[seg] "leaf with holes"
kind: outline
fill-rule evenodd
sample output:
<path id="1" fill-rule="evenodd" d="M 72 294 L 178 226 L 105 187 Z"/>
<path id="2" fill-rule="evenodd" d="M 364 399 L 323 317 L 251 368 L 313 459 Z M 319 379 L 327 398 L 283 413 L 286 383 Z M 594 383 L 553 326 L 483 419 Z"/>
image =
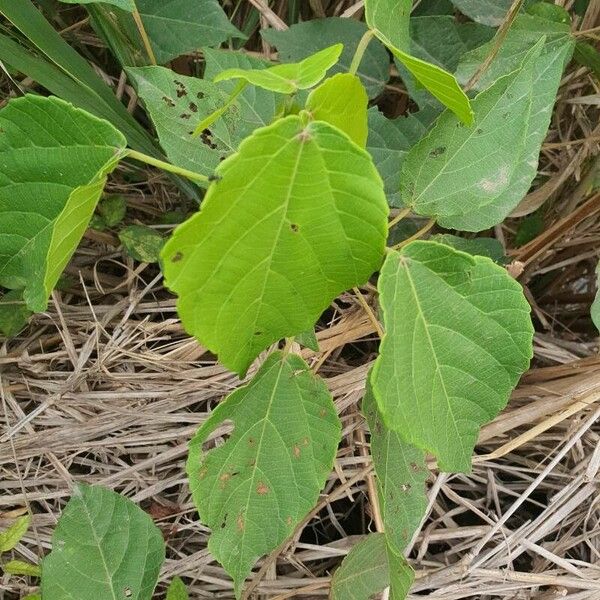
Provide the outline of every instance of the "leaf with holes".
<path id="1" fill-rule="evenodd" d="M 373 395 L 371 380 L 369 375 L 362 407 L 367 420 L 371 434 L 371 454 L 377 478 L 377 485 L 383 522 L 388 543 L 399 555 L 409 543 L 414 533 L 418 529 L 426 511 L 427 501 L 425 485 L 428 475 L 424 451 L 406 442 L 399 433 L 388 428 L 381 415 Z"/>
<path id="2" fill-rule="evenodd" d="M 541 54 L 544 42 L 543 38 L 529 52 L 518 70 L 500 79 L 489 88 L 477 96 L 473 102 L 475 122 L 472 128 L 464 128 L 453 115 L 447 112 L 438 119 L 428 135 L 412 148 L 404 160 L 401 177 L 401 196 L 404 203 L 420 214 L 435 217 L 443 227 L 471 231 L 480 231 L 501 222 L 515 207 L 526 193 L 537 169 L 537 157 L 548 123 L 568 46 L 559 52 Z"/>
<path id="3" fill-rule="evenodd" d="M 254 127 L 246 125 L 240 117 L 238 105 L 233 106 L 221 119 L 198 137 L 193 136 L 194 128 L 198 122 L 224 104 L 228 96 L 213 83 L 206 80 L 178 75 L 169 69 L 161 67 L 140 67 L 126 70 L 135 84 L 138 93 L 156 129 L 161 145 L 170 161 L 174 164 L 197 173 L 210 175 L 222 159 L 234 152 L 243 138 L 250 134 Z"/>
<path id="4" fill-rule="evenodd" d="M 473 115 L 469 100 L 453 76 L 442 68 L 415 57 L 408 53 L 409 29 L 410 0 L 365 0 L 366 18 L 368 24 L 378 38 L 389 48 L 392 53 L 429 92 L 458 116 L 465 123 L 470 124 L 473 120 Z"/>
<path id="5" fill-rule="evenodd" d="M 322 380 L 311 373 L 306 364 L 299 356 L 277 352 L 270 355 L 253 379 L 245 386 L 235 391 L 215 408 L 191 442 L 187 470 L 193 497 L 202 521 L 213 529 L 208 548 L 233 578 L 237 597 L 256 560 L 282 543 L 314 505 L 332 466 L 341 433 L 341 426 L 330 394 Z M 213 432 L 226 420 L 233 422 L 234 429 L 224 444 L 205 452 L 202 446 Z"/>
<path id="6" fill-rule="evenodd" d="M 328 70 L 338 61 L 343 48 L 343 44 L 336 44 L 316 53 L 297 63 L 280 64 L 266 69 L 255 69 L 247 70 L 236 68 L 228 69 L 218 74 L 215 78 L 215 82 L 225 81 L 233 79 L 241 79 L 253 85 L 275 92 L 285 94 L 291 94 L 304 89 L 308 89 L 314 86 L 324 78 Z"/>
<path id="7" fill-rule="evenodd" d="M 344 132 L 360 147 L 365 147 L 368 133 L 367 114 L 368 96 L 358 77 L 354 75 L 340 73 L 328 79 L 318 87 L 313 90 L 308 97 L 305 108 L 309 111 L 313 119 L 327 122 Z"/>
<path id="8" fill-rule="evenodd" d="M 335 43 L 343 43 L 344 47 L 338 63 L 331 68 L 331 74 L 348 72 L 351 65 L 353 56 L 362 37 L 368 29 L 364 23 L 350 18 L 328 17 L 294 24 L 286 31 L 279 31 L 271 28 L 262 30 L 260 35 L 267 41 L 278 49 L 280 60 L 284 62 L 297 62 L 326 47 Z M 357 74 L 371 99 L 381 95 L 389 78 L 389 56 L 382 44 L 375 39 L 369 45 L 358 68 Z"/>
<path id="9" fill-rule="evenodd" d="M 435 242 L 416 241 L 397 251 L 389 253 L 380 275 L 379 288 L 385 333 L 372 374 L 373 392 L 386 423 L 409 443 L 432 453 L 438 458 L 441 469 L 451 471 L 467 471 L 480 426 L 495 417 L 505 405 L 520 376 L 528 367 L 532 352 L 533 328 L 529 314 L 530 309 L 519 284 L 501 267 L 484 257 L 472 256 Z"/>
<path id="10" fill-rule="evenodd" d="M 223 364 L 238 373 L 244 373 L 258 353 L 279 339 L 296 335 L 312 327 L 331 301 L 342 291 L 365 282 L 381 266 L 387 232 L 387 206 L 381 180 L 368 154 L 349 140 L 342 132 L 323 122 L 304 123 L 299 116 L 290 116 L 255 132 L 241 144 L 239 152 L 220 164 L 216 172 L 218 178 L 209 189 L 199 213 L 177 228 L 161 254 L 167 286 L 179 296 L 177 306 L 184 328 L 218 355 Z"/>
<path id="11" fill-rule="evenodd" d="M 52 538 L 52 551 L 43 559 L 42 566 L 41 593 L 45 600 L 89 600 L 110 599 L 147 600 L 151 598 L 165 555 L 165 547 L 161 532 L 154 524 L 150 516 L 129 500 L 105 488 L 78 484 L 60 518 Z"/>
<path id="12" fill-rule="evenodd" d="M 331 600 L 370 600 L 376 594 L 391 586 L 390 600 L 402 600 L 406 595 L 412 583 L 414 576 L 412 570 L 403 557 L 390 551 L 383 533 L 369 534 L 365 539 L 354 546 L 334 574 L 331 585 Z"/>
<path id="13" fill-rule="evenodd" d="M 12 289 L 23 289 L 23 297 L 28 307 L 35 312 L 45 310 L 49 296 L 60 275 L 76 248 L 93 214 L 107 177 L 126 153 L 124 137 L 110 124 L 59 99 L 28 95 L 8 103 L 0 112 L 0 245 L 0 285 Z"/>

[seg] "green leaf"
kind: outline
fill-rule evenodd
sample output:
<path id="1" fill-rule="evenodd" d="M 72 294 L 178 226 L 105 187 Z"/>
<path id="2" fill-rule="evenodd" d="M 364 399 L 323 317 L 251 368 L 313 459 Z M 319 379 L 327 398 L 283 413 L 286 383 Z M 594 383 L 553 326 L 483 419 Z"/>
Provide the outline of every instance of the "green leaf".
<path id="1" fill-rule="evenodd" d="M 367 144 L 367 148 L 384 182 L 385 192 L 390 206 L 395 207 L 403 206 L 400 197 L 400 166 L 409 149 L 421 139 L 436 116 L 434 110 L 429 108 L 407 116 L 394 119 L 387 119 L 376 106 L 368 109 L 368 124 L 369 130 Z"/>
<path id="2" fill-rule="evenodd" d="M 102 219 L 104 224 L 109 228 L 118 225 L 125 217 L 127 207 L 126 198 L 120 195 L 116 195 L 104 199 L 100 201 L 97 207 L 97 213 Z"/>
<path id="3" fill-rule="evenodd" d="M 131 225 L 119 231 L 119 238 L 125 249 L 130 256 L 136 260 L 149 263 L 158 262 L 161 251 L 165 243 L 163 236 L 155 230 L 145 226 L 137 225 Z"/>
<path id="4" fill-rule="evenodd" d="M 487 258 L 469 255 L 438 243 L 418 241 L 405 246 L 400 252 L 389 252 L 378 281 L 385 333 L 372 374 L 373 391 L 379 407 L 389 427 L 399 432 L 404 441 L 435 454 L 443 471 L 468 471 L 479 427 L 495 417 L 505 405 L 520 376 L 528 367 L 532 352 L 533 329 L 529 315 L 530 309 L 519 284 L 500 267 Z"/>
<path id="5" fill-rule="evenodd" d="M 429 240 L 448 245 L 453 248 L 472 255 L 483 256 L 489 258 L 494 262 L 501 265 L 508 262 L 503 246 L 497 239 L 488 237 L 465 238 L 450 234 L 437 234 L 431 236 Z"/>
<path id="6" fill-rule="evenodd" d="M 41 570 L 39 566 L 19 560 L 11 560 L 2 566 L 5 573 L 13 575 L 19 575 L 35 577 L 41 577 Z"/>
<path id="7" fill-rule="evenodd" d="M 373 395 L 372 386 L 369 376 L 362 407 L 367 420 L 371 434 L 371 454 L 376 474 L 382 517 L 388 542 L 397 554 L 401 554 L 410 541 L 414 533 L 419 527 L 427 507 L 427 500 L 425 484 L 428 474 L 424 451 L 404 441 L 398 432 L 392 430 L 387 427 L 379 411 Z"/>
<path id="8" fill-rule="evenodd" d="M 426 137 L 413 147 L 404 160 L 401 176 L 401 198 L 419 214 L 436 217 L 442 227 L 472 231 L 480 231 L 501 222 L 514 208 L 526 193 L 536 172 L 539 149 L 548 125 L 549 114 L 532 113 L 533 96 L 538 96 L 537 102 L 552 105 L 562 69 L 563 56 L 554 54 L 539 55 L 544 44 L 542 39 L 530 50 L 520 69 L 502 78 L 474 99 L 475 123 L 471 128 L 463 127 L 454 115 L 444 112 Z M 544 64 L 549 78 L 548 60 L 554 65 L 552 82 L 540 82 L 541 89 L 533 85 L 534 72 Z M 554 83 L 553 91 L 547 88 Z"/>
<path id="9" fill-rule="evenodd" d="M 301 345 L 307 347 L 315 352 L 319 352 L 318 340 L 313 327 L 295 336 L 295 341 Z"/>
<path id="10" fill-rule="evenodd" d="M 370 600 L 376 594 L 381 592 L 391 584 L 393 588 L 390 595 L 390 600 L 402 600 L 406 595 L 412 583 L 414 575 L 410 567 L 403 558 L 390 550 L 386 542 L 386 537 L 384 533 L 369 534 L 365 539 L 354 546 L 334 574 L 331 585 L 331 600 Z"/>
<path id="11" fill-rule="evenodd" d="M 26 596 L 21 600 L 42 600 L 41 595 L 37 594 L 31 594 Z"/>
<path id="12" fill-rule="evenodd" d="M 64 3 L 77 4 L 87 4 L 96 3 L 102 1 L 103 3 L 111 5 L 123 10 L 130 12 L 136 9 L 135 8 L 134 0 L 59 0 Z"/>
<path id="13" fill-rule="evenodd" d="M 265 69 L 258 69 L 247 70 L 234 68 L 223 71 L 216 76 L 213 81 L 218 82 L 233 79 L 241 79 L 258 87 L 284 94 L 291 94 L 303 89 L 311 88 L 323 79 L 330 68 L 338 61 L 343 48 L 343 44 L 335 44 L 308 57 L 297 63 L 281 64 Z"/>
<path id="14" fill-rule="evenodd" d="M 498 79 L 520 68 L 533 46 L 545 37 L 545 46 L 541 55 L 560 53 L 562 47 L 570 42 L 570 29 L 567 25 L 550 21 L 526 14 L 522 14 L 515 19 L 494 59 L 474 85 L 474 89 L 480 91 L 492 86 Z M 460 83 L 466 84 L 480 68 L 482 64 L 493 50 L 496 40 L 491 41 L 464 54 L 461 58 L 456 71 L 456 77 Z M 546 68 L 541 64 L 536 70 L 539 75 Z M 545 59 L 545 63 L 552 62 Z"/>
<path id="15" fill-rule="evenodd" d="M 524 245 L 531 241 L 541 233 L 543 232 L 545 226 L 543 214 L 542 212 L 538 210 L 522 219 L 519 223 L 515 234 L 514 243 L 517 248 Z"/>
<path id="16" fill-rule="evenodd" d="M 332 67 L 331 73 L 348 72 L 355 52 L 360 40 L 368 29 L 364 23 L 350 18 L 330 17 L 328 18 L 311 20 L 295 24 L 285 31 L 280 31 L 270 28 L 261 31 L 262 37 L 269 43 L 277 47 L 280 60 L 286 62 L 297 62 L 335 43 L 343 43 L 344 48 L 337 64 Z M 371 99 L 378 96 L 382 93 L 389 78 L 389 57 L 383 45 L 374 39 L 368 46 L 358 69 L 357 74 Z"/>
<path id="17" fill-rule="evenodd" d="M 459 10 L 466 16 L 470 18 L 475 22 L 494 27 L 498 26 L 501 24 L 514 0 L 451 0 L 455 7 Z"/>
<path id="18" fill-rule="evenodd" d="M 341 73 L 333 76 L 312 91 L 308 97 L 306 104 L 306 108 L 310 113 L 313 119 L 327 122 L 344 132 L 359 146 L 365 148 L 368 134 L 367 113 L 368 99 L 367 94 L 358 77 L 348 73 Z"/>
<path id="19" fill-rule="evenodd" d="M 234 579 L 236 596 L 240 594 L 241 586 L 259 557 L 270 552 L 290 536 L 296 526 L 313 507 L 331 469 L 341 434 L 341 426 L 330 394 L 322 380 L 311 373 L 306 364 L 299 356 L 276 352 L 271 354 L 251 381 L 234 392 L 219 404 L 191 441 L 187 470 L 193 497 L 202 521 L 213 529 L 208 548 Z M 234 429 L 225 443 L 207 452 L 201 446 L 224 420 L 232 421 Z"/>
<path id="20" fill-rule="evenodd" d="M 92 600 L 107 599 L 150 600 L 165 556 L 165 547 L 161 532 L 154 524 L 150 516 L 129 500 L 105 488 L 78 484 L 60 518 L 52 538 L 52 551 L 43 559 L 42 568 L 41 593 L 44 600 Z"/>
<path id="21" fill-rule="evenodd" d="M 12 550 L 20 541 L 30 526 L 31 519 L 29 515 L 25 515 L 16 519 L 14 523 L 9 528 L 4 531 L 0 532 L 0 553 Z"/>
<path id="22" fill-rule="evenodd" d="M 336 129 L 323 122 L 304 123 L 299 116 L 290 116 L 256 132 L 241 144 L 239 152 L 220 164 L 216 172 L 219 179 L 211 185 L 199 213 L 177 228 L 162 252 L 163 269 L 167 286 L 179 296 L 177 306 L 184 328 L 220 357 L 222 364 L 242 374 L 260 351 L 283 337 L 291 337 L 309 329 L 336 296 L 343 291 L 366 281 L 381 264 L 387 229 L 387 206 L 381 181 L 369 155 Z"/>
<path id="23" fill-rule="evenodd" d="M 378 37 L 381 36 L 389 41 L 389 43 L 397 49 L 408 52 L 410 48 L 409 21 L 412 8 L 412 0 L 365 0 L 365 19 L 369 26 L 378 31 Z"/>
<path id="24" fill-rule="evenodd" d="M 237 110 L 231 110 L 199 137 L 193 135 L 194 128 L 198 122 L 224 104 L 228 96 L 212 82 L 196 78 L 181 76 L 163 67 L 140 67 L 126 70 L 135 84 L 136 89 L 155 127 L 162 147 L 172 163 L 183 168 L 205 175 L 212 173 L 222 159 L 232 153 L 243 138 L 250 134 L 254 127 L 245 125 L 241 119 Z"/>
<path id="25" fill-rule="evenodd" d="M 126 139 L 111 125 L 56 98 L 45 98 L 28 95 L 12 101 L 0 111 L 0 159 L 2 166 L 0 177 L 0 285 L 13 289 L 24 288 L 23 297 L 28 307 L 35 311 L 45 310 L 49 296 L 60 275 L 76 248 L 93 214 L 107 177 L 125 154 Z"/>
<path id="26" fill-rule="evenodd" d="M 600 78 L 600 52 L 592 45 L 586 42 L 576 42 L 574 53 L 574 58 L 577 62 L 577 63 L 590 69 L 596 77 Z"/>
<path id="27" fill-rule="evenodd" d="M 427 90 L 445 106 L 449 108 L 464 122 L 468 124 L 472 123 L 473 116 L 469 100 L 458 84 L 454 76 L 439 67 L 408 54 L 405 50 L 408 39 L 408 32 L 409 24 L 406 6 L 412 4 L 407 0 L 365 0 L 366 17 L 368 25 L 393 54 Z"/>
<path id="28" fill-rule="evenodd" d="M 166 600 L 189 600 L 189 598 L 186 587 L 181 578 L 176 576 L 174 577 L 169 586 L 167 592 Z"/>
<path id="29" fill-rule="evenodd" d="M 564 7 L 548 2 L 543 1 L 541 2 L 537 2 L 527 7 L 527 13 L 545 19 L 570 26 L 571 22 L 571 18 L 569 12 Z"/>
<path id="30" fill-rule="evenodd" d="M 229 22 L 228 18 L 217 0 L 136 0 L 137 6 L 145 28 L 150 40 L 158 63 L 162 64 L 180 55 L 197 49 L 203 46 L 216 46 L 230 38 L 246 38 L 243 34 Z"/>
<path id="31" fill-rule="evenodd" d="M 28 320 L 32 313 L 27 307 L 23 299 L 23 290 L 10 290 L 4 294 L 0 300 L 0 331 L 5 336 L 9 338 L 17 335 L 27 324 Z"/>
<path id="32" fill-rule="evenodd" d="M 256 128 L 270 124 L 276 114 L 281 97 L 273 92 L 254 86 L 246 86 L 236 100 L 240 109 L 239 116 L 245 128 L 243 138 L 250 134 Z M 255 69 L 263 69 L 273 65 L 269 62 L 243 53 L 203 48 L 203 55 L 206 62 L 204 76 L 206 80 L 212 81 L 219 73 L 227 69 L 238 68 L 246 70 Z M 235 81 L 224 81 L 219 86 L 230 95 L 239 83 Z"/>

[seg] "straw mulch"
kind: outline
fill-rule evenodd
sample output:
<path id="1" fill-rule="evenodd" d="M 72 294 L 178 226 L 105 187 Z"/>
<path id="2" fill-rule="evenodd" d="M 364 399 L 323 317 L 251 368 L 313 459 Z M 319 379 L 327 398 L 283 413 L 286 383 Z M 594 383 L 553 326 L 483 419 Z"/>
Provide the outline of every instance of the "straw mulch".
<path id="1" fill-rule="evenodd" d="M 600 195 L 597 191 L 600 87 L 587 70 L 574 66 L 566 74 L 540 166 L 541 182 L 520 207 L 522 214 L 543 205 L 544 228 L 527 245 L 516 247 L 515 236 L 520 220 L 511 219 L 491 232 L 504 244 L 512 262 L 508 269 L 524 284 L 536 324 L 535 359 L 504 412 L 482 430 L 470 475 L 440 473 L 431 461 L 428 515 L 411 546 L 409 557 L 418 574 L 411 598 L 503 600 L 600 600 L 600 364 L 597 335 L 588 314 L 596 288 L 594 271 L 600 250 Z M 169 548 L 159 590 L 177 573 L 189 584 L 190 598 L 234 598 L 231 581 L 207 551 L 208 529 L 200 524 L 191 501 L 184 470 L 188 440 L 213 407 L 240 382 L 182 330 L 176 315 L 174 298 L 164 290 L 157 265 L 138 264 L 126 256 L 113 233 L 89 231 L 67 271 L 71 281 L 53 295 L 47 312 L 36 316 L 19 336 L 0 345 L 0 530 L 14 517 L 29 511 L 34 515 L 32 527 L 14 552 L 15 558 L 38 563 L 51 546 L 52 530 L 76 480 L 107 486 L 139 503 L 162 529 Z M 360 405 L 367 373 L 377 347 L 373 323 L 353 294 L 340 297 L 319 324 L 320 353 L 302 350 L 308 361 L 328 382 L 344 425 L 343 439 L 335 465 L 318 504 L 290 541 L 259 563 L 247 591 L 248 598 L 326 598 L 332 573 L 354 543 L 374 527 L 367 481 L 372 470 Z M 139 183 L 125 183 L 133 167 L 123 166 L 113 179 L 108 191 L 128 196 L 128 221 L 148 223 L 167 210 L 181 207 L 176 189 L 156 172 L 145 172 Z M 34 590 L 35 580 L 1 575 L 0 598 L 17 599 Z M 339 10 L 351 11 L 357 2 L 340 2 Z M 368 286 L 362 293 L 373 304 Z"/>

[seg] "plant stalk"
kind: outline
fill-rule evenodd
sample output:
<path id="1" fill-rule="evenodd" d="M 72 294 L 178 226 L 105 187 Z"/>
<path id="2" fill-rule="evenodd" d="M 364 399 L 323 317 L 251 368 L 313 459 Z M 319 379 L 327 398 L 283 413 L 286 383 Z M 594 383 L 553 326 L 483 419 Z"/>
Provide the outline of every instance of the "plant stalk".
<path id="1" fill-rule="evenodd" d="M 168 172 L 185 177 L 193 181 L 204 182 L 210 181 L 208 176 L 192 172 L 192 171 L 173 165 L 170 163 L 157 159 L 134 150 L 128 150 L 125 156 L 133 159 L 161 169 Z"/>
<path id="2" fill-rule="evenodd" d="M 350 74 L 356 75 L 361 62 L 367 47 L 374 35 L 374 30 L 369 29 L 361 38 L 357 47 L 350 66 L 349 71 Z"/>

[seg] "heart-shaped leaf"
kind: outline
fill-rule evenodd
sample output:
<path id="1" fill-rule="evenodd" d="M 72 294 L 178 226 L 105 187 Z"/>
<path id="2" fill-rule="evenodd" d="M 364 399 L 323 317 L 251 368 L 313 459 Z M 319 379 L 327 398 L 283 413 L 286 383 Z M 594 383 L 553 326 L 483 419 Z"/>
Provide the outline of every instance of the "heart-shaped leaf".
<path id="1" fill-rule="evenodd" d="M 107 174 L 111 172 L 125 154 L 126 139 L 111 124 L 56 98 L 48 98 L 29 95 L 12 101 L 0 111 L 0 211 L 0 285 L 13 289 L 24 289 L 23 298 L 32 311 L 41 311 L 46 308 L 49 295 L 87 228 L 105 184 Z"/>
<path id="2" fill-rule="evenodd" d="M 379 288 L 385 333 L 372 375 L 373 392 L 387 425 L 398 432 L 404 440 L 438 456 L 441 469 L 451 471 L 467 471 L 480 426 L 495 417 L 505 405 L 520 376 L 528 367 L 532 352 L 533 328 L 529 314 L 530 309 L 519 284 L 501 267 L 484 257 L 472 256 L 435 242 L 417 241 L 389 254 L 380 275 Z"/>
<path id="3" fill-rule="evenodd" d="M 381 264 L 387 231 L 387 206 L 381 180 L 368 154 L 353 143 L 342 132 L 323 122 L 305 122 L 298 116 L 290 116 L 259 130 L 242 143 L 238 153 L 225 160 L 216 170 L 217 180 L 209 188 L 200 212 L 178 228 L 162 252 L 163 269 L 168 287 L 178 295 L 178 312 L 186 329 L 215 353 L 228 368 L 242 374 L 261 350 L 283 337 L 296 335 L 310 329 L 332 300 L 342 291 L 365 282 Z"/>
<path id="4" fill-rule="evenodd" d="M 193 498 L 203 522 L 213 529 L 208 548 L 233 578 L 238 597 L 243 583 L 258 558 L 274 549 L 288 537 L 300 521 L 313 507 L 331 469 L 341 434 L 341 426 L 330 394 L 322 380 L 311 373 L 306 364 L 299 356 L 277 352 L 270 355 L 250 383 L 234 392 L 216 407 L 191 442 L 187 468 Z M 201 446 L 216 428 L 226 420 L 233 422 L 234 429 L 225 443 L 204 453 Z"/>

